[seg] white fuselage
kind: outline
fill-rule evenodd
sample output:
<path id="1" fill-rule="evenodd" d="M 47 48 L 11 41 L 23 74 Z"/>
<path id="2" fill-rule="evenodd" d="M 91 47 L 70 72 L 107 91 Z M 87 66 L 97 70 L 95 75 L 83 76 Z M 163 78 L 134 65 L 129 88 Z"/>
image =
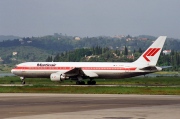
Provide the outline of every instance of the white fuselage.
<path id="1" fill-rule="evenodd" d="M 93 72 L 97 74 L 99 76 L 96 78 L 123 78 L 136 76 L 151 73 L 156 71 L 152 71 L 146 70 L 147 71 L 141 70 L 138 69 L 144 66 L 134 64 L 132 63 L 123 63 L 113 62 L 109 63 L 105 62 L 101 63 L 103 62 L 28 62 L 26 63 L 21 63 L 11 70 L 12 73 L 21 77 L 29 78 L 34 77 L 49 78 L 52 73 L 61 72 L 66 72 L 73 69 L 74 68 L 80 68 L 84 71 L 89 72 Z"/>

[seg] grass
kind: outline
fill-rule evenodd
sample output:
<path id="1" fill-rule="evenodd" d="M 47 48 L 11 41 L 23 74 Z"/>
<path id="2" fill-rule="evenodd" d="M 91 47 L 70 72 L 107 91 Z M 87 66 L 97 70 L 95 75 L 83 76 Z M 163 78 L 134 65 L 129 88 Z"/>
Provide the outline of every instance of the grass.
<path id="1" fill-rule="evenodd" d="M 53 82 L 49 80 L 51 79 L 46 79 L 34 78 L 26 79 L 26 84 L 33 84 L 33 86 L 9 86 L 3 87 L 5 86 L 0 86 L 0 93 L 58 93 L 83 94 L 140 94 L 161 95 L 180 95 L 180 78 L 178 77 L 161 77 L 149 78 L 147 77 L 143 78 L 138 77 L 136 78 L 131 78 L 119 80 L 115 80 L 107 79 L 106 80 L 102 79 L 97 79 L 97 85 L 105 85 L 109 84 L 122 85 L 131 85 L 130 87 L 116 86 L 112 87 L 102 86 L 89 86 L 85 87 L 75 86 L 60 86 L 68 84 L 71 85 L 75 85 L 74 81 L 67 80 L 62 82 Z M 0 80 L 0 84 L 21 84 L 21 80 L 17 77 L 15 76 L 11 76 L 13 77 L 1 77 Z M 145 87 L 137 87 L 137 85 L 142 85 Z M 156 86 L 155 87 L 151 87 L 148 85 L 154 86 Z M 157 86 L 164 86 L 162 87 L 156 87 Z M 170 87 L 172 86 L 177 86 L 175 87 Z"/>
<path id="2" fill-rule="evenodd" d="M 180 85 L 180 77 L 137 77 L 135 78 L 131 78 L 123 79 L 117 80 L 119 79 L 96 79 L 97 85 L 129 85 L 146 85 L 161 86 L 165 86 Z M 53 82 L 49 79 L 39 78 L 27 78 L 26 80 L 26 84 L 41 85 L 46 85 L 50 86 L 53 85 L 66 85 L 66 84 L 70 85 L 74 85 L 75 83 L 75 81 L 66 80 L 62 82 Z M 9 77 L 0 77 L 0 84 L 21 84 L 21 80 L 16 76 L 13 76 Z"/>
<path id="3" fill-rule="evenodd" d="M 66 87 L 62 86 L 24 86 L 22 87 L 0 87 L 0 92 L 3 93 L 61 93 L 78 94 L 142 94 L 159 95 L 180 95 L 180 87 L 123 87 L 119 86 L 115 87 L 78 87 L 70 86 Z"/>

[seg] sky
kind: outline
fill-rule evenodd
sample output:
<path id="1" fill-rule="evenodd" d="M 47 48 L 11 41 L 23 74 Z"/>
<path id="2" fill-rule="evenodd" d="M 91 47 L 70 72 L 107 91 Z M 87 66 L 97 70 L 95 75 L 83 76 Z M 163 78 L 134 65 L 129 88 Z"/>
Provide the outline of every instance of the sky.
<path id="1" fill-rule="evenodd" d="M 55 33 L 60 33 L 69 35 L 73 36 L 88 37 L 104 36 L 125 35 L 137 36 L 140 35 L 147 35 L 156 36 L 165 35 L 172 38 L 180 38 L 180 0 L 0 0 L 0 35 L 12 35 L 24 37 L 51 35 Z"/>

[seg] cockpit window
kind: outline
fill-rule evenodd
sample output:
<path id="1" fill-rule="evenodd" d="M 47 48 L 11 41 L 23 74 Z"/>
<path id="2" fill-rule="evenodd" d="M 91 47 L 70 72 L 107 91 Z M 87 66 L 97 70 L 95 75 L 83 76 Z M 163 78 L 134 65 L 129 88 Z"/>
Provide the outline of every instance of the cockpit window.
<path id="1" fill-rule="evenodd" d="M 13 69 L 17 68 L 17 66 L 14 66 Z"/>

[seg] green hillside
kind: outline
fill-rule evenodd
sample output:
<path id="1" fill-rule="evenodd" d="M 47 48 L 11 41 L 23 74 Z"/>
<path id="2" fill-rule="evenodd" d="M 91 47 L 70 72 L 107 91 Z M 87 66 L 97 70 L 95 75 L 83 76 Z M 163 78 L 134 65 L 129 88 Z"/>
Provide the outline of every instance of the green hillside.
<path id="1" fill-rule="evenodd" d="M 48 53 L 44 50 L 40 49 L 30 46 L 21 46 L 17 47 L 1 47 L 0 50 L 0 55 L 3 60 L 3 61 L 0 62 L 3 64 L 11 64 L 11 63 L 13 64 L 21 62 L 34 61 L 45 61 L 45 60 L 50 54 Z M 13 52 L 15 53 L 13 56 Z"/>
<path id="2" fill-rule="evenodd" d="M 54 35 L 50 35 L 41 37 L 21 38 L 17 38 L 13 40 L 3 40 L 0 44 L 0 64 L 4 65 L 4 64 L 13 66 L 14 65 L 23 62 L 32 61 L 30 62 L 37 61 L 62 61 L 60 62 L 69 61 L 77 62 L 81 61 L 92 62 L 92 61 L 99 62 L 131 62 L 138 58 L 144 50 L 148 48 L 157 37 L 143 35 L 135 37 L 129 36 L 131 35 L 125 36 L 118 36 L 110 37 L 106 36 L 92 37 L 86 37 L 82 38 L 78 37 L 64 35 L 56 33 Z M 173 52 L 169 55 L 165 56 L 166 55 L 161 55 L 159 60 L 158 65 L 163 65 L 167 66 L 172 65 L 174 70 L 179 70 L 180 64 L 180 58 L 179 54 L 180 48 L 180 40 L 171 38 L 167 38 L 163 49 L 171 50 Z"/>

